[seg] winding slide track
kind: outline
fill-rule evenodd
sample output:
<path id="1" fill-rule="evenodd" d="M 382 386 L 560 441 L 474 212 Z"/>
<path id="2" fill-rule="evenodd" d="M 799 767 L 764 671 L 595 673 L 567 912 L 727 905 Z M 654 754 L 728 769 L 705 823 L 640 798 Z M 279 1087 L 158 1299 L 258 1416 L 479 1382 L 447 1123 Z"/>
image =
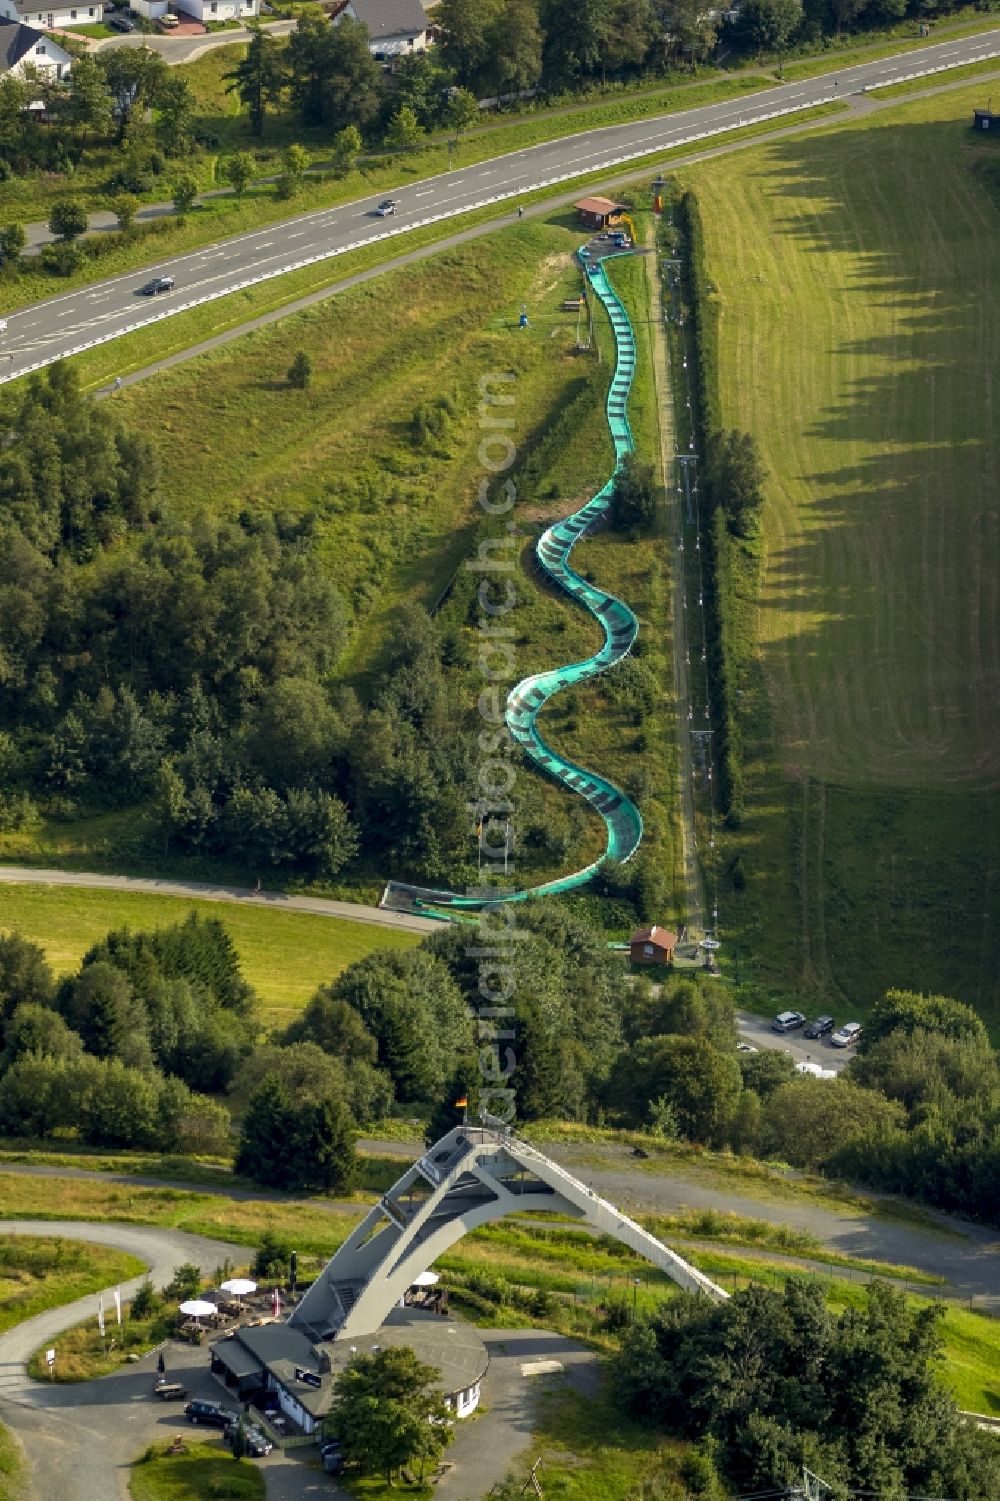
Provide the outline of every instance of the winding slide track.
<path id="1" fill-rule="evenodd" d="M 561 690 L 587 682 L 625 659 L 639 634 L 638 620 L 627 604 L 583 578 L 569 564 L 574 545 L 607 519 L 613 487 L 623 461 L 635 448 L 626 408 L 635 369 L 636 349 L 634 334 L 626 309 L 612 287 L 604 265 L 611 255 L 593 261 L 584 248 L 577 254 L 592 289 L 608 313 L 616 341 L 616 364 L 605 407 L 615 450 L 615 468 L 602 489 L 581 508 L 547 529 L 536 544 L 536 555 L 544 572 L 592 615 L 602 627 L 605 639 L 602 648 L 590 658 L 526 677 L 509 692 L 504 718 L 513 737 L 536 765 L 586 801 L 603 819 L 606 829 L 606 849 L 602 856 L 582 869 L 549 882 L 519 891 L 468 895 L 392 882 L 388 883 L 381 904 L 445 916 L 461 911 L 567 892 L 586 885 L 606 860 L 624 863 L 632 857 L 640 844 L 644 827 L 639 809 L 615 784 L 599 774 L 580 767 L 551 748 L 542 737 L 537 723 L 542 707 Z"/>

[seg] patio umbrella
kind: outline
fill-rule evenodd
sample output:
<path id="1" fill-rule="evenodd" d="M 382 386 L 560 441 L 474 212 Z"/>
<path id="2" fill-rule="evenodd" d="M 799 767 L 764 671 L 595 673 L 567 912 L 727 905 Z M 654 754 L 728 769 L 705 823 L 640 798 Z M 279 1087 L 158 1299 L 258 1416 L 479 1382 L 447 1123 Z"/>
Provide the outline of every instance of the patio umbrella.
<path id="1" fill-rule="evenodd" d="M 275 1287 L 272 1294 L 272 1313 L 276 1319 L 282 1311 L 282 1302 L 279 1289 Z"/>
<path id="2" fill-rule="evenodd" d="M 411 1286 L 421 1288 L 433 1286 L 440 1280 L 438 1275 L 432 1271 L 426 1270 L 413 1279 Z"/>
<path id="3" fill-rule="evenodd" d="M 198 1319 L 218 1313 L 217 1306 L 203 1299 L 192 1299 L 179 1304 L 179 1311 L 186 1316 Z"/>
<path id="4" fill-rule="evenodd" d="M 257 1284 L 252 1280 L 245 1278 L 234 1278 L 221 1283 L 221 1289 L 236 1296 L 238 1300 L 244 1295 L 249 1295 L 257 1290 Z"/>

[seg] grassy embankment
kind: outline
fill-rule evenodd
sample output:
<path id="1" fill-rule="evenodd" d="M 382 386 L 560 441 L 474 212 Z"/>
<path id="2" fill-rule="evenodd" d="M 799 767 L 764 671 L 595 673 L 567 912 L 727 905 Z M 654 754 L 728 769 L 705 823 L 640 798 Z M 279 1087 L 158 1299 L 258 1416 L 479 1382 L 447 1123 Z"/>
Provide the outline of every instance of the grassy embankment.
<path id="1" fill-rule="evenodd" d="M 129 1492 L 134 1501 L 201 1501 L 207 1497 L 225 1497 L 229 1501 L 263 1501 L 265 1487 L 264 1474 L 252 1460 L 235 1461 L 219 1440 L 211 1442 L 185 1440 L 183 1453 L 173 1455 L 165 1453 L 165 1445 L 153 1445 L 132 1467 L 129 1479 Z"/>
<path id="2" fill-rule="evenodd" d="M 322 983 L 330 983 L 343 969 L 379 948 L 409 949 L 420 941 L 420 935 L 369 924 L 315 915 L 152 894 L 70 888 L 3 884 L 0 888 L 0 930 L 14 930 L 42 947 L 57 976 L 74 971 L 85 952 L 110 930 L 124 927 L 144 931 L 181 922 L 190 912 L 222 921 L 238 952 L 245 977 L 262 999 L 262 1020 L 268 1025 L 285 1025 Z"/>
<path id="3" fill-rule="evenodd" d="M 24 1453 L 16 1440 L 8 1430 L 0 1426 L 0 1501 L 28 1501 L 28 1478 Z"/>
<path id="4" fill-rule="evenodd" d="M 765 577 L 758 615 L 757 670 L 743 696 L 749 797 L 745 826 L 728 842 L 728 854 L 741 855 L 748 888 L 723 896 L 737 979 L 860 1014 L 890 984 L 943 991 L 975 1005 L 991 1025 L 1000 1021 L 1000 929 L 991 920 L 1000 865 L 995 643 L 1000 625 L 1000 522 L 986 499 L 1000 490 L 1000 458 L 991 392 L 1000 368 L 1000 293 L 995 272 L 1000 206 L 986 176 L 996 148 L 973 137 L 968 120 L 982 90 L 972 88 L 907 105 L 703 167 L 697 181 L 720 313 L 723 412 L 728 423 L 756 434 L 769 477 Z"/>
<path id="5" fill-rule="evenodd" d="M 244 508 L 312 514 L 323 556 L 354 617 L 353 639 L 340 674 L 364 695 L 377 677 L 403 601 L 435 606 L 476 546 L 482 517 L 475 497 L 483 472 L 476 456 L 480 435 L 477 412 L 479 380 L 499 370 L 515 372 L 520 527 L 529 568 L 533 541 L 546 521 L 564 514 L 605 481 L 612 462 L 603 404 L 614 348 L 602 310 L 596 314 L 596 350 L 577 352 L 577 314 L 561 312 L 562 299 L 579 291 L 581 277 L 571 258 L 581 238 L 568 212 L 453 250 L 292 317 L 157 378 L 154 401 L 145 388 L 119 397 L 127 421 L 148 433 L 163 455 L 165 501 L 180 510 L 231 514 Z M 129 814 L 0 837 L 0 858 L 193 875 L 220 872 L 162 856 L 162 845 L 143 818 Z M 601 637 L 588 616 L 525 572 L 516 614 L 518 672 L 594 651 Z M 594 689 L 560 705 L 552 734 L 575 757 L 625 783 L 636 778 L 636 730 L 625 714 Z M 653 642 L 664 611 L 655 537 L 632 545 L 606 536 L 581 549 L 582 564 L 636 607 Z M 524 771 L 536 825 L 563 825 L 566 853 L 528 852 L 520 874 L 544 877 L 586 862 L 602 848 L 603 825 L 560 789 Z M 675 857 L 669 767 L 649 750 L 647 786 L 657 805 L 651 823 L 669 886 Z M 417 406 L 444 393 L 453 398 L 457 412 L 447 438 L 415 447 L 410 421 Z M 644 442 L 653 422 L 642 281 L 625 293 L 639 296 L 640 363 L 632 411 Z M 311 356 L 315 375 L 307 398 L 285 386 L 284 373 L 300 348 Z M 372 896 L 386 872 L 365 870 L 337 894 Z M 441 620 L 466 634 L 472 662 L 475 646 L 460 601 L 446 606 Z M 242 440 L 219 450 L 216 432 L 229 413 L 238 418 Z M 468 670 L 470 717 L 482 684 Z M 516 328 L 520 303 L 529 307 L 530 328 Z M 357 370 L 365 370 L 365 401 L 357 401 Z"/>

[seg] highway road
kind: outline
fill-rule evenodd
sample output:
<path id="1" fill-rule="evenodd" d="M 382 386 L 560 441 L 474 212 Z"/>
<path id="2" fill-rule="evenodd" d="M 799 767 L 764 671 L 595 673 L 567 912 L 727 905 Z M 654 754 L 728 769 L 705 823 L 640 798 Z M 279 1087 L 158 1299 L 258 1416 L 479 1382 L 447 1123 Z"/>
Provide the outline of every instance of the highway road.
<path id="1" fill-rule="evenodd" d="M 162 261 L 150 267 L 73 290 L 8 314 L 0 339 L 0 383 L 203 302 L 295 269 L 487 205 L 512 199 L 512 215 L 516 213 L 516 200 L 527 192 L 607 169 L 611 171 L 639 158 L 782 115 L 791 115 L 869 88 L 1000 56 L 1000 31 L 987 34 L 949 41 L 896 57 L 860 64 L 810 80 L 782 84 L 748 97 L 629 124 L 580 133 L 403 186 L 393 193 L 398 205 L 393 218 L 376 217 L 377 196 L 302 215 Z M 174 291 L 144 298 L 138 290 L 154 273 L 175 278 Z"/>

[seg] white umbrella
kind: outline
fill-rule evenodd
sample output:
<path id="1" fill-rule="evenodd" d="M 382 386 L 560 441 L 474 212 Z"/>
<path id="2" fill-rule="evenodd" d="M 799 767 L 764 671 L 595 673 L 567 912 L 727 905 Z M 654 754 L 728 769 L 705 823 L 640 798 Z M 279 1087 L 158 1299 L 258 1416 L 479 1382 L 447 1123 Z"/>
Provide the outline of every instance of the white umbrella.
<path id="1" fill-rule="evenodd" d="M 221 1289 L 234 1295 L 239 1299 L 244 1295 L 249 1295 L 257 1290 L 257 1284 L 252 1280 L 245 1278 L 234 1278 L 221 1283 Z"/>
<path id="2" fill-rule="evenodd" d="M 197 1319 L 212 1315 L 218 1312 L 217 1306 L 203 1299 L 191 1299 L 179 1305 L 179 1311 L 186 1316 Z"/>
<path id="3" fill-rule="evenodd" d="M 428 1270 L 421 1273 L 413 1279 L 412 1287 L 429 1287 L 434 1285 L 440 1280 L 439 1275 Z"/>

